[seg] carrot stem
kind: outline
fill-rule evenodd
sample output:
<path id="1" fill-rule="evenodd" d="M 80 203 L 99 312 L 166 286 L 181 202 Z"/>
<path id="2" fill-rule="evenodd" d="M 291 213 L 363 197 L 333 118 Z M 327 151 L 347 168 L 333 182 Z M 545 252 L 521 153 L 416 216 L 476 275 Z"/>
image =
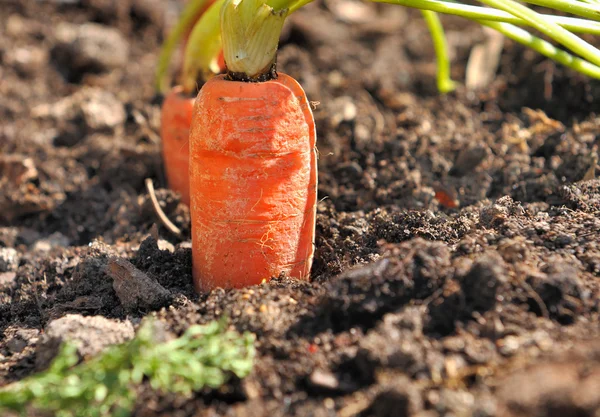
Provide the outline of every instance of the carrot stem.
<path id="1" fill-rule="evenodd" d="M 600 20 L 600 6 L 597 2 L 588 4 L 582 1 L 566 0 L 523 0 L 527 3 L 545 7 L 577 15 L 594 20 Z"/>
<path id="2" fill-rule="evenodd" d="M 526 21 L 533 27 L 539 31 L 587 60 L 593 64 L 600 65 L 600 51 L 590 44 L 567 30 L 552 22 L 547 21 L 540 14 L 529 8 L 513 0 L 480 0 L 480 2 L 492 7 L 508 12 Z"/>
<path id="3" fill-rule="evenodd" d="M 211 5 L 201 17 L 192 30 L 184 55 L 184 61 L 181 85 L 185 93 L 191 93 L 196 90 L 196 83 L 198 74 L 202 74 L 204 78 L 209 78 L 211 74 L 218 73 L 217 57 L 221 50 L 220 11 L 226 0 L 217 0 Z"/>
<path id="4" fill-rule="evenodd" d="M 208 0 L 190 0 L 184 8 L 178 21 L 175 26 L 171 31 L 163 44 L 159 57 L 157 67 L 155 78 L 155 87 L 159 92 L 164 93 L 169 87 L 169 83 L 167 79 L 167 73 L 173 53 L 177 44 L 187 31 L 191 28 L 195 21 L 199 12 L 206 6 Z"/>
<path id="5" fill-rule="evenodd" d="M 424 10 L 431 10 L 439 13 L 459 16 L 473 20 L 478 20 L 495 21 L 509 23 L 521 26 L 529 26 L 529 23 L 518 17 L 504 11 L 493 8 L 476 6 L 441 0 L 370 0 L 374 2 L 392 4 Z M 541 14 L 544 20 L 555 23 L 568 30 L 577 33 L 600 34 L 600 23 L 593 21 L 571 17 L 557 16 L 546 14 Z"/>
<path id="6" fill-rule="evenodd" d="M 482 25 L 487 26 L 501 33 L 507 37 L 526 46 L 551 59 L 563 65 L 590 77 L 600 79 L 600 67 L 590 63 L 580 58 L 574 56 L 565 51 L 559 49 L 550 43 L 542 39 L 531 34 L 525 30 L 516 26 L 507 23 L 486 21 L 477 21 Z"/>
<path id="7" fill-rule="evenodd" d="M 448 56 L 448 49 L 443 27 L 437 14 L 434 12 L 427 10 L 420 10 L 425 20 L 432 38 L 437 61 L 437 89 L 443 94 L 453 91 L 456 87 L 456 83 L 451 79 L 450 70 L 450 60 Z"/>

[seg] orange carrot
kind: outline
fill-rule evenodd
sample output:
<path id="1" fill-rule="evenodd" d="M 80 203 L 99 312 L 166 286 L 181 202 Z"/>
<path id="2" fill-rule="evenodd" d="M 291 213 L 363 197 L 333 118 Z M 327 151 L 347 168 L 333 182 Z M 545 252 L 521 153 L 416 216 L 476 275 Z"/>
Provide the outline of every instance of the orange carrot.
<path id="1" fill-rule="evenodd" d="M 181 200 L 184 204 L 189 205 L 189 132 L 195 97 L 191 97 L 185 94 L 180 86 L 176 86 L 167 95 L 163 103 L 161 114 L 161 126 L 162 154 L 165 171 L 169 188 L 170 188 L 181 195 Z"/>
<path id="2" fill-rule="evenodd" d="M 203 78 L 208 77 L 212 69 L 223 73 L 225 66 L 222 51 L 215 60 L 216 50 L 214 53 L 202 61 L 202 65 L 195 67 L 195 72 L 185 74 L 193 79 L 185 83 L 187 89 L 181 86 L 174 87 L 166 94 L 161 111 L 161 128 L 162 154 L 168 186 L 173 190 L 180 193 L 182 202 L 189 205 L 189 143 L 188 139 L 194 101 L 196 81 L 198 77 Z M 191 0 L 186 7 L 180 20 L 174 28 L 164 45 L 157 69 L 157 88 L 162 91 L 167 85 L 166 73 L 174 45 L 180 40 L 184 49 L 188 46 L 188 42 L 193 28 L 207 11 L 212 7 L 216 0 Z M 191 52 L 186 51 L 185 55 L 186 59 L 190 59 Z M 217 68 L 209 67 L 216 60 Z M 192 39 L 197 43 L 203 39 Z"/>
<path id="3" fill-rule="evenodd" d="M 194 283 L 198 292 L 207 291 L 217 287 L 231 288 L 257 284 L 282 274 L 299 279 L 307 279 L 313 259 L 317 192 L 316 135 L 313 116 L 303 88 L 292 78 L 280 72 L 277 79 L 261 82 L 230 81 L 226 76 L 215 76 L 203 86 L 196 100 L 190 133 L 190 181 Z"/>

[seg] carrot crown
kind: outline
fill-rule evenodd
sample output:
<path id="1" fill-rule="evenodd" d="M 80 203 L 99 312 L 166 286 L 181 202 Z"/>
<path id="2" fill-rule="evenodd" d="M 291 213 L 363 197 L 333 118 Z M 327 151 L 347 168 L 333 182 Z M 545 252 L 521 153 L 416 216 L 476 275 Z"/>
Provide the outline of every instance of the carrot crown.
<path id="1" fill-rule="evenodd" d="M 279 40 L 285 19 L 288 14 L 288 8 L 277 10 L 260 0 L 226 0 L 221 11 L 221 34 L 223 49 L 223 54 L 230 78 L 237 80 L 252 81 L 259 81 L 271 78 L 274 74 L 274 68 Z"/>

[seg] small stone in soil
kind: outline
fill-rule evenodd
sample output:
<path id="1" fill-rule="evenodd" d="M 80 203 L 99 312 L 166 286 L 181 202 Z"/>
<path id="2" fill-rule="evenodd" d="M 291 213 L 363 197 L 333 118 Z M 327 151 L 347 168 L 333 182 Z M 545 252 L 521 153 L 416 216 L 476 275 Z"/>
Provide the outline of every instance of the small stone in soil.
<path id="1" fill-rule="evenodd" d="M 71 241 L 65 236 L 58 232 L 57 232 L 45 238 L 38 240 L 33 244 L 32 251 L 37 252 L 48 252 L 54 248 L 59 247 L 68 247 Z"/>
<path id="2" fill-rule="evenodd" d="M 33 48 L 29 47 L 27 48 L 18 48 L 10 52 L 7 58 L 8 63 L 12 65 L 19 74 L 23 77 L 32 77 L 41 71 L 46 63 L 47 57 L 46 51 L 40 48 Z"/>
<path id="3" fill-rule="evenodd" d="M 59 68 L 69 80 L 78 81 L 86 73 L 103 73 L 124 66 L 127 62 L 129 55 L 129 46 L 126 40 L 117 29 L 93 23 L 87 23 L 79 26 L 64 24 L 58 27 L 57 34 L 60 42 L 52 52 L 53 57 Z"/>
<path id="4" fill-rule="evenodd" d="M 15 280 L 16 276 L 16 272 L 2 272 L 4 273 L 0 273 L 0 287 L 7 287 L 13 284 Z"/>
<path id="5" fill-rule="evenodd" d="M 78 348 L 78 353 L 81 358 L 93 356 L 99 353 L 110 345 L 123 343 L 134 337 L 133 325 L 128 321 L 121 322 L 100 316 L 83 316 L 75 314 L 70 314 L 50 322 L 47 326 L 44 335 L 39 343 L 36 358 L 36 368 L 41 369 L 47 367 L 58 352 L 61 344 L 68 341 L 76 344 Z"/>
<path id="6" fill-rule="evenodd" d="M 329 391 L 333 391 L 337 390 L 340 386 L 339 380 L 335 375 L 330 372 L 318 369 L 314 370 L 309 377 L 309 383 L 313 388 L 323 390 Z"/>
<path id="7" fill-rule="evenodd" d="M 15 249 L 11 248 L 0 248 L 0 273 L 11 272 L 15 271 L 18 267 L 20 258 L 18 253 Z"/>
<path id="8" fill-rule="evenodd" d="M 155 280 L 151 279 L 148 275 L 138 269 L 127 260 L 120 258 L 112 258 L 109 262 L 106 268 L 106 272 L 113 278 L 113 288 L 122 304 L 125 309 L 130 312 L 140 310 L 156 310 L 166 305 L 171 299 L 171 294 Z"/>

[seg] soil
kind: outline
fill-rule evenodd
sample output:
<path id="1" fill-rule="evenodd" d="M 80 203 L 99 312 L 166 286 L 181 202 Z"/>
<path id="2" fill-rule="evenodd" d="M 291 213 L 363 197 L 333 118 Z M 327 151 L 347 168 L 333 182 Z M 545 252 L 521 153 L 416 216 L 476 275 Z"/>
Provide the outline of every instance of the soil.
<path id="1" fill-rule="evenodd" d="M 316 107 L 320 176 L 316 255 L 311 283 L 279 278 L 257 287 L 195 295 L 192 285 L 188 210 L 164 184 L 158 135 L 160 103 L 153 90 L 153 74 L 159 47 L 177 4 L 150 0 L 110 1 L 61 1 L 3 0 L 0 17 L 0 387 L 35 372 L 48 323 L 68 315 L 99 316 L 137 326 L 142 317 L 154 313 L 171 333 L 180 334 L 189 326 L 228 314 L 235 328 L 256 333 L 258 356 L 252 375 L 215 391 L 206 390 L 189 399 L 154 393 L 147 385 L 140 388 L 135 416 L 556 416 L 599 417 L 600 401 L 600 180 L 593 178 L 600 138 L 599 83 L 551 63 L 507 40 L 494 81 L 478 92 L 462 87 L 447 96 L 436 93 L 433 47 L 418 12 L 390 5 L 364 5 L 345 0 L 329 0 L 310 5 L 291 18 L 282 41 L 277 69 L 298 78 Z M 464 81 L 469 51 L 486 37 L 481 29 L 456 18 L 444 18 L 451 50 L 453 78 Z M 183 239 L 171 234 L 158 220 L 144 185 L 145 178 L 153 179 L 163 211 L 183 231 Z M 133 290 L 118 284 L 126 272 L 143 278 Z M 84 338 L 86 321 L 76 331 Z"/>

